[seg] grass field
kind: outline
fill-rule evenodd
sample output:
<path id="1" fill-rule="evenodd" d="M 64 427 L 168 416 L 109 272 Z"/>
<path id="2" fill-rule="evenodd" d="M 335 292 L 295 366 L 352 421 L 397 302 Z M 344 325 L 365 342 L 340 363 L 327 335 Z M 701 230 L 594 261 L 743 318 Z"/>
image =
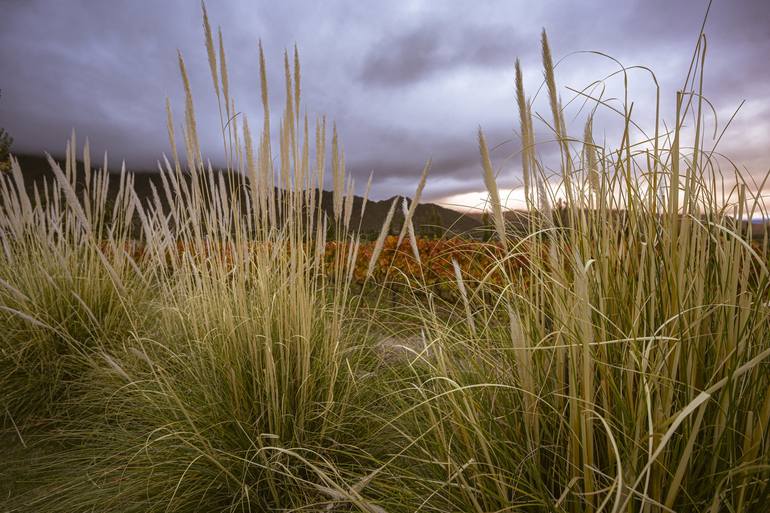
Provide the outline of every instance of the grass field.
<path id="1" fill-rule="evenodd" d="M 168 108 L 171 157 L 164 162 L 163 185 L 148 203 L 137 199 L 130 174 L 93 169 L 87 143 L 82 151 L 84 187 L 75 187 L 78 144 L 73 135 L 64 166 L 50 160 L 57 180 L 29 194 L 19 165 L 0 177 L 0 452 L 0 510 L 37 512 L 358 511 L 370 512 L 765 512 L 770 502 L 770 320 L 767 240 L 755 241 L 740 220 L 765 214 L 737 168 L 720 166 L 706 140 L 700 78 L 706 46 L 700 44 L 668 126 L 659 119 L 643 141 L 631 143 L 642 132 L 625 108 L 618 148 L 594 143 L 590 114 L 580 135 L 568 135 L 545 32 L 541 41 L 550 134 L 561 150 L 561 167 L 551 174 L 539 158 L 532 110 L 517 63 L 516 82 L 529 236 L 510 234 L 485 136 L 479 130 L 480 168 L 489 192 L 492 233 L 489 242 L 418 239 L 410 222 L 430 169 L 427 163 L 412 203 L 393 203 L 376 242 L 363 243 L 352 223 L 353 191 L 336 134 L 323 120 L 311 127 L 301 108 L 298 58 L 286 56 L 285 104 L 274 150 L 264 62 L 260 48 L 263 118 L 256 138 L 228 95 L 224 48 L 217 48 L 204 17 L 209 61 L 222 121 L 228 169 L 248 175 L 248 191 L 238 191 L 211 170 L 201 154 L 184 60 L 178 59 L 187 97 L 183 134 L 178 134 Z M 328 159 L 333 187 L 334 215 L 325 216 L 313 193 L 323 186 Z M 406 212 L 401 228 L 390 234 L 395 209 Z M 107 196 L 107 182 L 120 181 L 117 196 Z M 609 107 L 593 97 L 596 110 Z"/>

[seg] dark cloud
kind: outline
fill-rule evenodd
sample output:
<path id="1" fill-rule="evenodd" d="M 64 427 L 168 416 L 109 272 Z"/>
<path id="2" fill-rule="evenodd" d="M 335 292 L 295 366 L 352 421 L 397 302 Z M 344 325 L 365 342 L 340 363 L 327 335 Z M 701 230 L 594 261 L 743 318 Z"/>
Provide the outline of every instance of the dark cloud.
<path id="1" fill-rule="evenodd" d="M 435 38 L 436 34 L 421 27 L 397 38 L 381 41 L 375 46 L 373 54 L 368 56 L 361 73 L 361 78 L 364 83 L 384 85 L 400 85 L 418 80 L 430 74 L 445 65 L 448 56 L 440 56 L 440 42 Z"/>
<path id="2" fill-rule="evenodd" d="M 647 65 L 654 69 L 661 89 L 661 113 L 671 123 L 675 91 L 682 86 L 707 4 L 707 0 L 657 0 L 560 2 L 519 0 L 387 3 L 286 1 L 266 3 L 236 0 L 208 3 L 212 25 L 222 25 L 227 50 L 232 94 L 254 128 L 262 115 L 258 91 L 257 42 L 261 39 L 267 56 L 273 115 L 280 114 L 284 49 L 298 44 L 303 62 L 303 99 L 310 115 L 323 114 L 337 121 L 348 165 L 360 190 L 373 169 L 375 199 L 412 192 L 426 159 L 433 158 L 433 171 L 424 197 L 431 199 L 483 188 L 475 133 L 481 124 L 491 145 L 502 188 L 519 185 L 517 115 L 513 86 L 513 61 L 521 57 L 527 93 L 534 96 L 542 82 L 539 41 L 541 27 L 546 28 L 559 64 L 556 75 L 565 103 L 573 96 L 565 86 L 579 88 L 618 69 L 612 61 L 590 54 L 568 55 L 575 50 L 599 50 L 615 56 L 626 65 Z M 108 148 L 113 169 L 124 158 L 132 169 L 152 169 L 156 160 L 169 149 L 166 136 L 164 100 L 168 96 L 179 121 L 184 101 L 176 60 L 177 48 L 186 58 L 204 152 L 216 163 L 222 160 L 219 117 L 205 55 L 198 3 L 185 0 L 113 0 L 109 2 L 37 0 L 5 1 L 0 22 L 0 124 L 14 136 L 16 152 L 61 151 L 73 127 L 81 141 L 88 136 L 97 155 Z M 705 76 L 706 91 L 724 123 L 743 98 L 748 100 L 719 147 L 755 174 L 763 173 L 770 163 L 766 149 L 770 123 L 770 68 L 764 64 L 770 51 L 770 4 L 765 0 L 714 0 L 707 28 L 709 50 Z M 637 71 L 630 74 L 634 110 L 645 130 L 652 126 L 655 91 L 649 76 Z M 605 110 L 597 116 L 596 137 L 617 145 L 619 117 Z M 572 103 L 567 114 L 571 132 L 581 134 L 585 110 L 577 117 L 580 102 Z M 544 142 L 538 149 L 548 165 L 556 165 L 554 145 Z M 621 97 L 622 77 L 607 81 L 606 97 Z M 549 118 L 543 90 L 535 98 L 535 109 Z M 550 139 L 547 127 L 538 128 L 538 141 Z"/>
<path id="3" fill-rule="evenodd" d="M 458 68 L 468 67 L 472 68 L 491 67 L 511 64 L 521 43 L 517 38 L 515 27 L 493 23 L 486 26 L 468 26 L 453 30 L 452 23 L 431 19 L 418 26 L 398 34 L 389 34 L 375 43 L 366 55 L 359 77 L 365 86 L 403 87 L 440 73 L 449 73 Z"/>

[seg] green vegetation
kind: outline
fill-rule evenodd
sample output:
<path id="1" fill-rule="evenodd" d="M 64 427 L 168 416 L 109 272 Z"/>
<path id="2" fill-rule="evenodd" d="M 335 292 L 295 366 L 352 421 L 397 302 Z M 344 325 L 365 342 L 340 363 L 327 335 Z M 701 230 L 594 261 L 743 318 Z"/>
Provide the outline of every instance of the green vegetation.
<path id="1" fill-rule="evenodd" d="M 87 512 L 305 511 L 424 512 L 464 511 L 635 512 L 765 511 L 770 497 L 770 343 L 768 243 L 752 248 L 750 230 L 734 220 L 764 213 L 736 168 L 734 189 L 724 198 L 714 152 L 705 146 L 700 80 L 705 44 L 699 45 L 669 129 L 659 119 L 648 137 L 634 124 L 627 104 L 617 149 L 594 143 L 590 115 L 580 138 L 567 133 L 546 34 L 541 43 L 553 138 L 562 149 L 560 174 L 550 177 L 538 157 L 532 110 L 517 62 L 516 79 L 529 236 L 513 236 L 505 217 L 485 136 L 479 131 L 481 166 L 490 196 L 491 241 L 475 245 L 489 263 L 487 274 L 453 267 L 452 294 L 435 296 L 416 270 L 407 291 L 394 296 L 372 279 L 354 287 L 361 241 L 352 220 L 354 196 L 335 129 L 329 143 L 323 118 L 312 129 L 301 111 L 299 58 L 285 55 L 285 99 L 276 160 L 273 155 L 265 63 L 259 52 L 264 118 L 256 139 L 230 99 L 222 38 L 216 48 L 204 9 L 205 38 L 230 170 L 248 175 L 248 182 L 226 181 L 205 165 L 197 138 L 193 100 L 182 56 L 178 59 L 186 95 L 184 134 L 179 138 L 168 107 L 172 152 L 152 201 L 139 201 L 131 175 L 92 171 L 87 142 L 83 152 L 84 182 L 77 187 L 74 135 L 63 168 L 51 158 L 56 181 L 29 193 L 16 160 L 0 181 L 0 404 L 2 409 L 0 503 L 6 511 Z M 397 235 L 407 242 L 418 265 L 422 258 L 412 225 L 413 207 L 395 201 L 371 250 L 367 275 L 378 265 L 396 208 L 405 211 Z M 326 216 L 314 192 L 322 187 L 327 158 L 332 162 L 333 210 Z M 328 262 L 326 250 L 329 232 L 348 243 Z M 117 195 L 107 198 L 108 182 L 118 180 Z M 180 161 L 177 140 L 182 140 L 187 162 Z M 608 107 L 601 99 L 587 98 L 598 109 Z M 415 201 L 430 169 L 426 164 Z"/>
<path id="2" fill-rule="evenodd" d="M 0 172 L 8 171 L 10 168 L 10 149 L 12 145 L 13 141 L 12 137 L 2 128 L 0 128 Z M 1 97 L 1 91 L 0 94 Z"/>
<path id="3" fill-rule="evenodd" d="M 0 128 L 0 172 L 8 171 L 10 168 L 10 150 L 13 140 L 10 136 L 4 129 Z"/>

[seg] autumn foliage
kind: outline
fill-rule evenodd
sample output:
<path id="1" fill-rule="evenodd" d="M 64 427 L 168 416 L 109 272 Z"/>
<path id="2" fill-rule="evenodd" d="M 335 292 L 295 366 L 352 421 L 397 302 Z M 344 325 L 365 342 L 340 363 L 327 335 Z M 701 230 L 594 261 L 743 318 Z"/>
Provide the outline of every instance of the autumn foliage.
<path id="1" fill-rule="evenodd" d="M 456 279 L 452 261 L 456 261 L 462 271 L 463 279 L 469 281 L 484 281 L 490 283 L 501 283 L 505 273 L 513 272 L 525 265 L 524 257 L 511 260 L 509 267 L 503 268 L 499 264 L 504 249 L 498 244 L 458 238 L 447 238 L 439 239 L 417 238 L 418 261 L 407 237 L 399 245 L 397 236 L 388 236 L 371 275 L 368 280 L 381 284 L 415 284 L 419 282 L 422 286 L 433 287 L 453 286 Z M 375 244 L 372 242 L 361 245 L 355 265 L 354 279 L 361 284 L 367 281 L 367 272 Z M 331 272 L 334 267 L 333 262 L 340 252 L 347 252 L 348 243 L 332 242 L 327 244 L 326 251 L 327 271 Z"/>

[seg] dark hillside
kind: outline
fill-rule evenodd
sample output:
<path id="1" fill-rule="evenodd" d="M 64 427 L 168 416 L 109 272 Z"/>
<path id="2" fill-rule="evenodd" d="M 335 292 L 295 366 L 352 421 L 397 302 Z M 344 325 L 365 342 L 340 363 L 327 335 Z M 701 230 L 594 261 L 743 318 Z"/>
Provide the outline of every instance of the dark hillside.
<path id="1" fill-rule="evenodd" d="M 478 235 L 473 232 L 483 224 L 476 217 L 429 203 L 422 203 L 417 207 L 413 220 L 416 232 L 423 236 L 441 236 L 447 233 L 472 236 Z M 394 198 L 378 201 L 369 201 L 366 206 L 363 220 L 359 219 L 363 198 L 356 195 L 354 200 L 351 226 L 361 226 L 362 233 L 368 238 L 376 237 Z M 33 155 L 19 155 L 18 158 L 27 190 L 31 195 L 35 185 L 42 191 L 44 181 L 52 182 L 55 178 L 45 157 Z M 164 200 L 163 186 L 158 172 L 146 171 L 134 171 L 134 187 L 139 198 L 144 202 L 152 202 L 152 189 L 154 185 L 162 200 Z M 239 175 L 230 175 L 225 177 L 226 183 L 230 183 L 244 194 L 249 190 L 246 178 Z M 323 190 L 321 204 L 327 215 L 332 216 L 333 207 L 332 192 Z M 404 221 L 399 196 L 399 202 L 390 231 L 396 232 Z M 118 169 L 113 169 L 115 176 L 110 180 L 109 195 L 114 197 L 117 193 L 118 184 L 117 175 Z M 78 162 L 77 188 L 81 190 L 83 186 L 83 162 Z M 62 159 L 56 159 L 63 168 Z"/>

